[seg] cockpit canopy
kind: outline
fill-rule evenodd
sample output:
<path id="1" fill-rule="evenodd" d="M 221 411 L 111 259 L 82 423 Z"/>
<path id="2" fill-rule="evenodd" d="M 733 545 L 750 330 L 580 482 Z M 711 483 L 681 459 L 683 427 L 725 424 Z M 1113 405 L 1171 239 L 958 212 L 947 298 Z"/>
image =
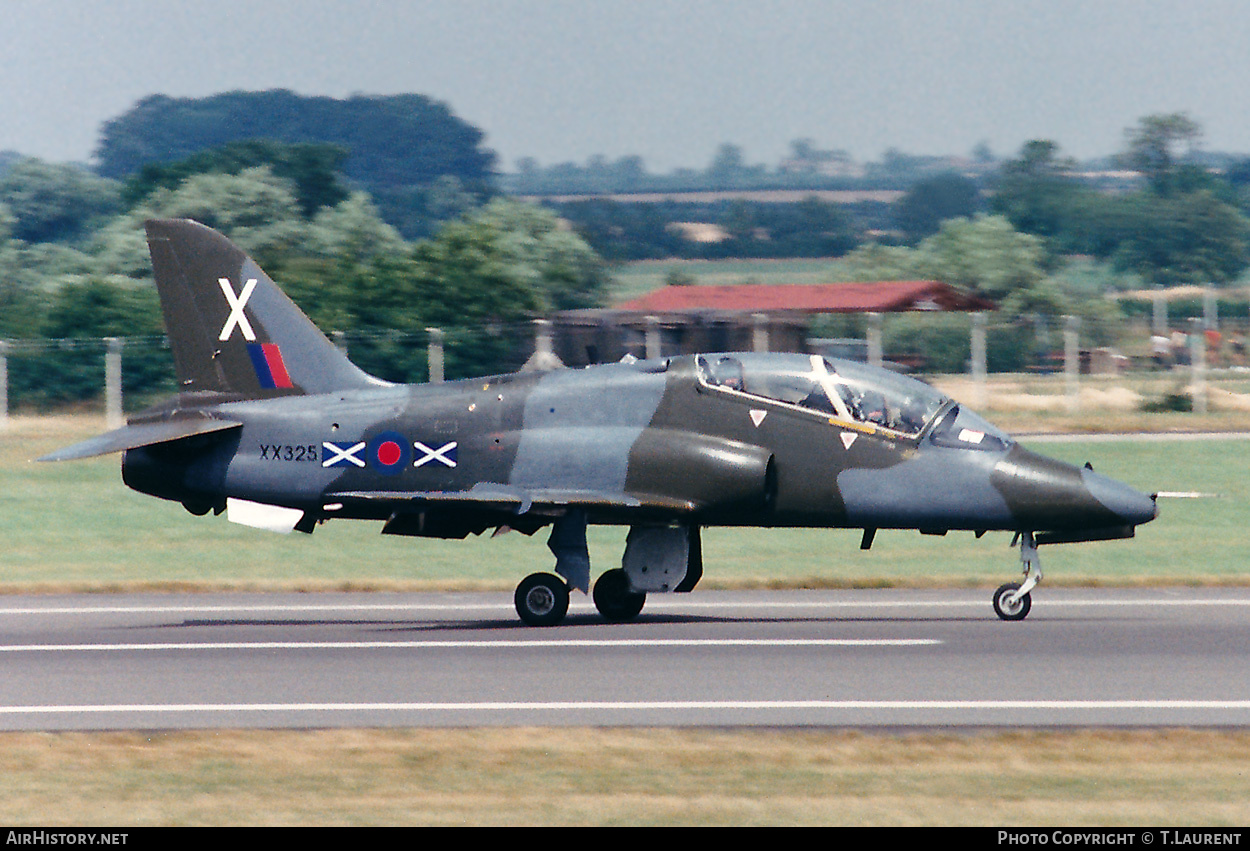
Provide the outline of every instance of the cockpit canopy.
<path id="1" fill-rule="evenodd" d="M 696 358 L 701 382 L 708 387 L 773 400 L 847 422 L 867 424 L 914 438 L 926 433 L 939 445 L 986 449 L 1003 449 L 1012 442 L 1006 435 L 970 411 L 964 411 L 955 402 L 923 382 L 882 369 L 850 361 L 826 359 L 818 355 L 786 354 L 734 354 L 702 354 Z"/>

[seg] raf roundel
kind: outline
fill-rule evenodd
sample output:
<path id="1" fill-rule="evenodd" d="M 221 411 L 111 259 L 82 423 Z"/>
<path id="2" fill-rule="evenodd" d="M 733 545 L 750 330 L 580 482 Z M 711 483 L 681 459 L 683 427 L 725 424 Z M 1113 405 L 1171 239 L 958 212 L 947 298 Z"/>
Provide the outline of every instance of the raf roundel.
<path id="1" fill-rule="evenodd" d="M 409 462 L 410 454 L 406 438 L 398 433 L 388 431 L 378 435 L 369 442 L 368 451 L 368 459 L 371 467 L 378 472 L 388 475 L 396 474 L 404 470 Z"/>

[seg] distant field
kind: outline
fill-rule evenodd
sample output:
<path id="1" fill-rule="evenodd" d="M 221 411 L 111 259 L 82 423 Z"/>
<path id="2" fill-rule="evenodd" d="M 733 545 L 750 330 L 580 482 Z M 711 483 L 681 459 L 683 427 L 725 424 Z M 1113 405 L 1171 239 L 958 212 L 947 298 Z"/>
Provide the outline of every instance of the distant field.
<path id="1" fill-rule="evenodd" d="M 612 269 L 613 283 L 610 294 L 610 303 L 617 303 L 640 296 L 664 286 L 666 276 L 675 271 L 693 276 L 700 285 L 727 285 L 747 283 L 766 284 L 805 284 L 830 283 L 839 281 L 838 260 L 834 258 L 755 260 L 685 260 L 679 259 L 632 262 Z"/>
<path id="2" fill-rule="evenodd" d="M 961 403 L 965 403 L 1012 433 L 1057 431 L 1074 432 L 1125 432 L 1250 431 L 1250 374 L 1244 370 L 1210 371 L 1207 382 L 1208 413 L 1178 412 L 1143 412 L 1143 404 L 1158 401 L 1170 394 L 1188 393 L 1189 373 L 1182 371 L 1130 372 L 1119 375 L 1084 376 L 1080 378 L 1077 407 L 1073 411 L 1064 374 L 990 374 L 979 399 L 977 389 L 968 375 L 926 375 L 918 376 Z"/>
<path id="3" fill-rule="evenodd" d="M 905 191 L 888 189 L 868 190 L 789 189 L 770 190 L 644 192 L 638 193 L 525 195 L 516 196 L 523 201 L 548 201 L 560 203 L 596 199 L 605 199 L 620 203 L 651 203 L 668 202 L 705 203 L 730 200 L 737 200 L 773 203 L 796 203 L 811 198 L 842 204 L 869 202 L 891 203 L 904 195 Z"/>
<path id="4" fill-rule="evenodd" d="M 178 505 L 138 495 L 120 483 L 118 456 L 58 464 L 33 464 L 28 459 L 104 429 L 93 417 L 15 419 L 0 438 L 0 590 L 185 588 L 512 588 L 528 572 L 551 569 L 545 533 L 452 541 L 383 537 L 376 523 L 332 521 L 310 535 L 279 536 L 229 524 L 224 517 L 192 517 Z M 1092 462 L 1095 468 L 1147 491 L 1204 491 L 1219 495 L 1211 499 L 1167 501 L 1158 520 L 1140 529 L 1136 540 L 1051 547 L 1042 551 L 1047 583 L 1250 583 L 1250 440 L 1052 443 L 1033 447 L 1044 453 L 1077 463 Z M 1018 560 L 1006 534 L 990 534 L 977 541 L 969 532 L 931 538 L 912 532 L 881 531 L 872 550 L 862 553 L 855 530 L 709 530 L 704 530 L 705 587 L 994 585 L 1018 573 Z M 619 564 L 625 529 L 592 528 L 589 546 L 596 573 Z"/>

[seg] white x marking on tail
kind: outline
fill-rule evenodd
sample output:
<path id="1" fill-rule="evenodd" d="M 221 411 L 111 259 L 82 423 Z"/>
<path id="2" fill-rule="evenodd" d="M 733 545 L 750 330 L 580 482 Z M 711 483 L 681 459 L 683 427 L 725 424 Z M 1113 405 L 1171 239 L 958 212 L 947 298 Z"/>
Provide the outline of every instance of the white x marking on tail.
<path id="1" fill-rule="evenodd" d="M 236 326 L 240 329 L 245 339 L 250 342 L 255 341 L 256 336 L 248 320 L 243 311 L 257 284 L 257 279 L 249 279 L 244 285 L 240 294 L 236 297 L 231 284 L 228 278 L 219 278 L 219 284 L 230 307 L 230 314 L 219 335 L 219 341 L 228 341 Z"/>

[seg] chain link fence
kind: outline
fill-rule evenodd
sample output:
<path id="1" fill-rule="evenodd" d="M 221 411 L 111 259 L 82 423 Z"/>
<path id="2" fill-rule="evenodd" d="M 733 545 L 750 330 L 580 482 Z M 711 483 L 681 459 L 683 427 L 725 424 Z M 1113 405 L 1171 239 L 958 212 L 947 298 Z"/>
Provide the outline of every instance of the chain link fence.
<path id="1" fill-rule="evenodd" d="M 0 341 L 0 416 L 19 411 L 34 413 L 71 410 L 99 410 L 102 404 L 112 419 L 120 417 L 122 410 L 134 411 L 177 392 L 172 355 L 164 335 L 115 338 L 15 339 Z M 444 332 L 436 328 L 412 332 L 393 330 L 332 333 L 331 337 L 361 369 L 392 382 L 418 382 L 431 379 L 432 352 L 436 381 L 519 370 L 534 350 L 534 325 L 525 323 Z"/>
<path id="2" fill-rule="evenodd" d="M 868 341 L 866 346 L 848 348 L 865 358 L 879 357 L 890 367 L 923 377 L 962 376 L 982 383 L 987 375 L 1079 381 L 1085 376 L 1104 381 L 1127 375 L 1165 377 L 1192 397 L 1191 383 L 1216 375 L 1250 384 L 1250 361 L 1247 357 L 1250 316 L 1213 316 L 1173 310 L 1161 323 L 1159 313 L 1146 310 L 1137 315 L 1108 317 L 1019 316 L 919 313 L 845 317 L 837 327 L 846 336 Z M 164 335 L 117 338 L 17 339 L 0 342 L 0 413 L 104 409 L 111 420 L 121 419 L 123 408 L 133 412 L 177 391 L 171 354 Z M 559 322 L 510 324 L 470 329 L 385 330 L 332 333 L 331 338 L 364 370 L 391 382 L 417 382 L 504 373 L 518 370 L 536 353 L 542 333 L 561 334 Z M 993 401 L 983 395 L 966 400 L 971 404 L 989 404 Z M 1072 386 L 1062 386 L 1060 392 L 1078 393 Z M 663 357 L 682 353 L 663 349 Z"/>

